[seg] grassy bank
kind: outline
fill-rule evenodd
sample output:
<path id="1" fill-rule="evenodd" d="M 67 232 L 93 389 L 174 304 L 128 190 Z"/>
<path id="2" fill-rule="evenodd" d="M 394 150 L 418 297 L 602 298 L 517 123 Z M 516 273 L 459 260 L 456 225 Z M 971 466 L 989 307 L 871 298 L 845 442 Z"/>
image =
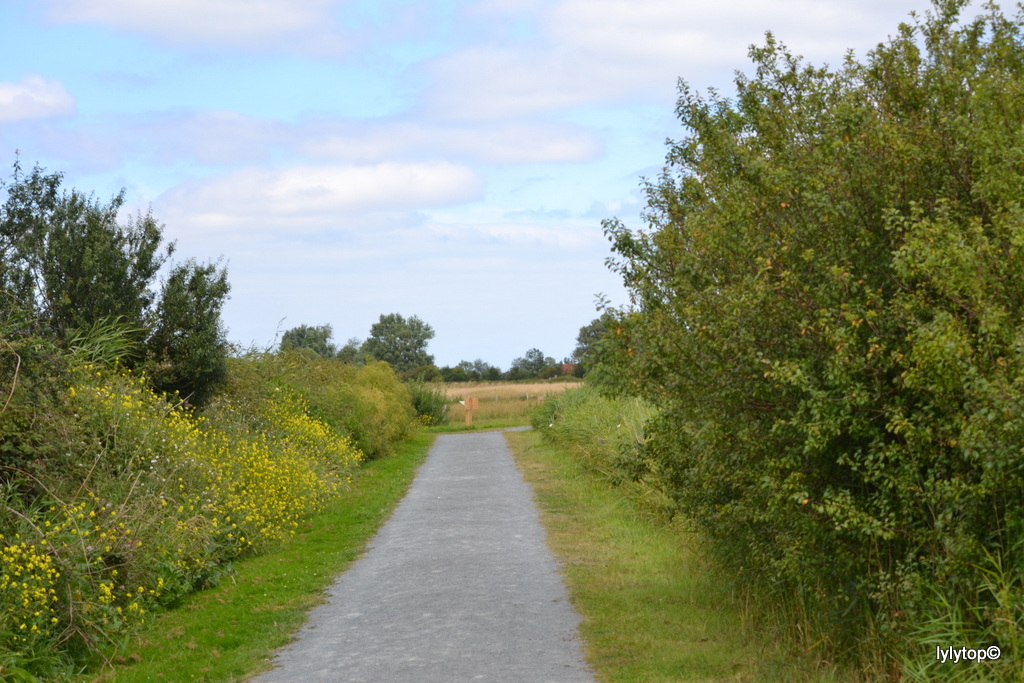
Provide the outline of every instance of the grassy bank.
<path id="1" fill-rule="evenodd" d="M 270 652 L 288 642 L 293 632 L 305 621 L 308 610 L 322 601 L 324 588 L 355 559 L 404 494 L 431 445 L 434 436 L 420 433 L 396 446 L 397 455 L 369 461 L 356 472 L 349 492 L 333 501 L 325 511 L 306 521 L 293 539 L 275 551 L 238 563 L 233 574 L 223 579 L 218 587 L 185 597 L 175 609 L 152 617 L 144 630 L 117 653 L 112 653 L 109 664 L 99 666 L 79 680 L 124 683 L 139 681 L 240 681 L 257 671 L 269 668 Z"/>
<path id="2" fill-rule="evenodd" d="M 726 588 L 704 562 L 692 538 L 674 526 L 658 521 L 618 490 L 609 487 L 607 480 L 565 449 L 545 442 L 537 431 L 505 434 L 525 479 L 533 486 L 548 535 L 549 544 L 563 564 L 563 573 L 574 602 L 583 617 L 581 628 L 587 658 L 601 682 L 779 681 L 843 680 L 819 668 L 811 656 L 785 651 L 747 621 L 746 612 L 731 599 Z"/>

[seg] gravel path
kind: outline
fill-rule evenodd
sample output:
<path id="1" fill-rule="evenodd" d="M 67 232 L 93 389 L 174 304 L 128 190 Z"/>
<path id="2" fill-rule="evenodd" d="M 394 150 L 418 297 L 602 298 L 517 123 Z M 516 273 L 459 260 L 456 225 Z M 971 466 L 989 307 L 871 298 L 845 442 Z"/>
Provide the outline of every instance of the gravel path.
<path id="1" fill-rule="evenodd" d="M 440 435 L 405 498 L 362 556 L 332 585 L 327 603 L 315 609 L 295 642 L 277 653 L 274 670 L 254 679 L 253 683 L 376 682 L 457 683 L 463 681 L 534 683 L 593 683 L 594 679 L 584 663 L 577 635 L 579 618 L 569 601 L 554 558 L 547 547 L 529 487 L 523 482 L 500 432 Z"/>

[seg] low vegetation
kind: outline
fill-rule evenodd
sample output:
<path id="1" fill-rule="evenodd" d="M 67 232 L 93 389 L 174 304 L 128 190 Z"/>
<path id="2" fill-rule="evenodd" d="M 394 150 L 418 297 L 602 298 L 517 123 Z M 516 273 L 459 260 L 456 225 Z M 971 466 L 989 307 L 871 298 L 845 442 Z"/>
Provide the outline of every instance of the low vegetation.
<path id="1" fill-rule="evenodd" d="M 0 678 L 59 680 L 93 659 L 122 651 L 152 614 L 232 575 L 236 562 L 286 543 L 309 518 L 346 497 L 354 474 L 366 455 L 387 456 L 415 424 L 410 394 L 386 364 L 376 363 L 357 368 L 285 354 L 251 354 L 229 359 L 227 377 L 200 412 L 154 391 L 147 377 L 119 366 L 82 362 L 82 349 L 53 347 L 54 366 L 62 371 L 28 378 L 33 383 L 12 394 L 5 426 L 5 443 L 32 444 L 32 457 L 0 466 L 0 583 Z M 31 422 L 12 421 L 11 417 L 28 415 Z M 314 378 L 338 384 L 317 385 Z"/>
<path id="2" fill-rule="evenodd" d="M 308 611 L 324 599 L 324 590 L 359 554 L 407 490 L 433 439 L 421 432 L 396 445 L 394 456 L 369 461 L 356 471 L 344 495 L 331 499 L 320 512 L 303 520 L 287 542 L 237 564 L 233 573 L 215 587 L 183 597 L 176 609 L 155 615 L 103 663 L 97 664 L 81 681 L 124 683 L 160 681 L 242 681 L 273 664 L 267 655 L 287 643 L 294 631 L 305 621 Z"/>
<path id="3" fill-rule="evenodd" d="M 494 429 L 529 424 L 534 410 L 549 397 L 580 385 L 580 381 L 570 378 L 540 382 L 463 382 L 451 384 L 434 384 L 435 389 L 445 394 L 449 407 L 446 431 L 465 429 Z M 472 411 L 472 427 L 466 426 L 465 401 L 476 398 L 479 407 Z"/>
<path id="4" fill-rule="evenodd" d="M 609 412 L 607 403 L 573 398 L 575 406 L 560 420 L 570 425 L 572 436 L 544 439 L 538 431 L 509 433 L 505 436 L 524 476 L 534 490 L 552 550 L 560 560 L 573 603 L 582 616 L 581 631 L 587 660 L 599 680 L 610 683 L 685 683 L 689 681 L 776 681 L 780 683 L 856 679 L 822 668 L 815 657 L 786 646 L 762 621 L 754 620 L 706 557 L 697 538 L 680 525 L 653 513 L 647 501 L 608 485 L 605 464 L 592 454 L 606 450 L 606 434 L 616 434 L 601 424 Z M 627 444 L 633 437 L 627 436 L 616 440 Z M 622 417 L 629 421 L 632 405 Z M 578 418 L 598 429 L 576 422 Z"/>

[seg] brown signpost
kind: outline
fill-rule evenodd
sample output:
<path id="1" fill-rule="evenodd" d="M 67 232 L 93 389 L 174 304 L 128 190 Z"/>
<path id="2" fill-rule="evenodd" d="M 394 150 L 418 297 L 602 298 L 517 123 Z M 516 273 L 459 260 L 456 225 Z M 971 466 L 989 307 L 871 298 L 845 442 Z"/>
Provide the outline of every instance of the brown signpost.
<path id="1" fill-rule="evenodd" d="M 479 404 L 479 397 L 469 397 L 464 401 L 465 413 L 465 424 L 468 426 L 472 426 L 472 411 L 477 409 Z"/>

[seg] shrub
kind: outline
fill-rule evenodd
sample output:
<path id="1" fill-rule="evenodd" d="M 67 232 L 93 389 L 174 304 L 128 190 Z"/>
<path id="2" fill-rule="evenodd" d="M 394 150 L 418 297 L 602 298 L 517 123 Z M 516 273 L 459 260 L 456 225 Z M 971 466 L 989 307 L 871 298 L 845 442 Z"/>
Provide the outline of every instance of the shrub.
<path id="1" fill-rule="evenodd" d="M 274 387 L 287 388 L 308 403 L 312 414 L 336 430 L 350 435 L 357 447 L 370 459 L 393 453 L 393 445 L 407 435 L 416 421 L 409 388 L 403 385 L 387 363 L 371 362 L 359 367 L 333 359 L 308 356 L 294 350 L 277 354 L 253 353 L 229 360 L 229 380 L 224 395 L 230 396 L 240 391 L 256 395 Z"/>
<path id="2" fill-rule="evenodd" d="M 448 420 L 449 400 L 443 387 L 428 384 L 421 381 L 413 381 L 406 384 L 410 392 L 414 408 L 420 423 L 426 426 L 434 426 L 446 424 Z"/>
<path id="3" fill-rule="evenodd" d="M 655 410 L 645 401 L 637 398 L 611 398 L 602 395 L 593 387 L 586 385 L 560 393 L 548 395 L 542 405 L 534 412 L 531 422 L 534 428 L 542 431 L 545 437 L 566 448 L 589 468 L 605 477 L 612 484 L 625 487 L 650 510 L 669 517 L 675 512 L 670 500 L 664 495 L 664 487 L 658 479 L 656 464 L 644 462 L 643 449 L 646 440 L 645 427 L 655 414 Z"/>
<path id="4" fill-rule="evenodd" d="M 943 602 L 976 617 L 977 635 L 996 634 L 1006 662 L 1021 661 L 1012 639 L 995 627 L 1002 602 L 986 585 L 987 557 L 1020 572 L 1024 431 L 1024 288 L 1024 213 L 1021 209 L 1020 129 L 1024 124 L 1024 52 L 1020 27 L 993 7 L 984 18 L 958 25 L 961 1 L 947 1 L 922 23 L 901 26 L 895 38 L 872 51 L 863 65 L 851 57 L 837 70 L 805 65 L 772 39 L 752 52 L 757 75 L 737 77 L 737 98 L 700 97 L 683 84 L 676 110 L 689 136 L 671 144 L 663 176 L 646 184 L 648 231 L 630 231 L 614 220 L 605 224 L 634 306 L 614 314 L 597 349 L 603 368 L 594 374 L 605 386 L 646 397 L 661 408 L 643 450 L 689 518 L 716 542 L 721 557 L 767 595 L 802 604 L 795 612 L 820 616 L 818 638 L 842 652 L 865 652 L 885 643 L 892 659 L 906 650 L 908 633 Z"/>
<path id="5" fill-rule="evenodd" d="M 0 642 L 0 661 L 38 673 L 38 653 L 66 652 L 76 657 L 117 642 L 140 622 L 152 604 L 171 602 L 181 595 L 216 581 L 238 556 L 289 536 L 304 516 L 318 509 L 329 496 L 339 495 L 362 456 L 349 440 L 309 415 L 305 401 L 282 388 L 273 396 L 257 395 L 244 402 L 218 401 L 202 418 L 153 394 L 142 376 L 87 367 L 73 374 L 74 381 L 63 397 L 63 414 L 49 417 L 60 429 L 50 433 L 59 457 L 31 471 L 7 469 L 10 479 L 0 511 L 0 605 L 6 623 L 14 624 L 16 639 Z"/>

